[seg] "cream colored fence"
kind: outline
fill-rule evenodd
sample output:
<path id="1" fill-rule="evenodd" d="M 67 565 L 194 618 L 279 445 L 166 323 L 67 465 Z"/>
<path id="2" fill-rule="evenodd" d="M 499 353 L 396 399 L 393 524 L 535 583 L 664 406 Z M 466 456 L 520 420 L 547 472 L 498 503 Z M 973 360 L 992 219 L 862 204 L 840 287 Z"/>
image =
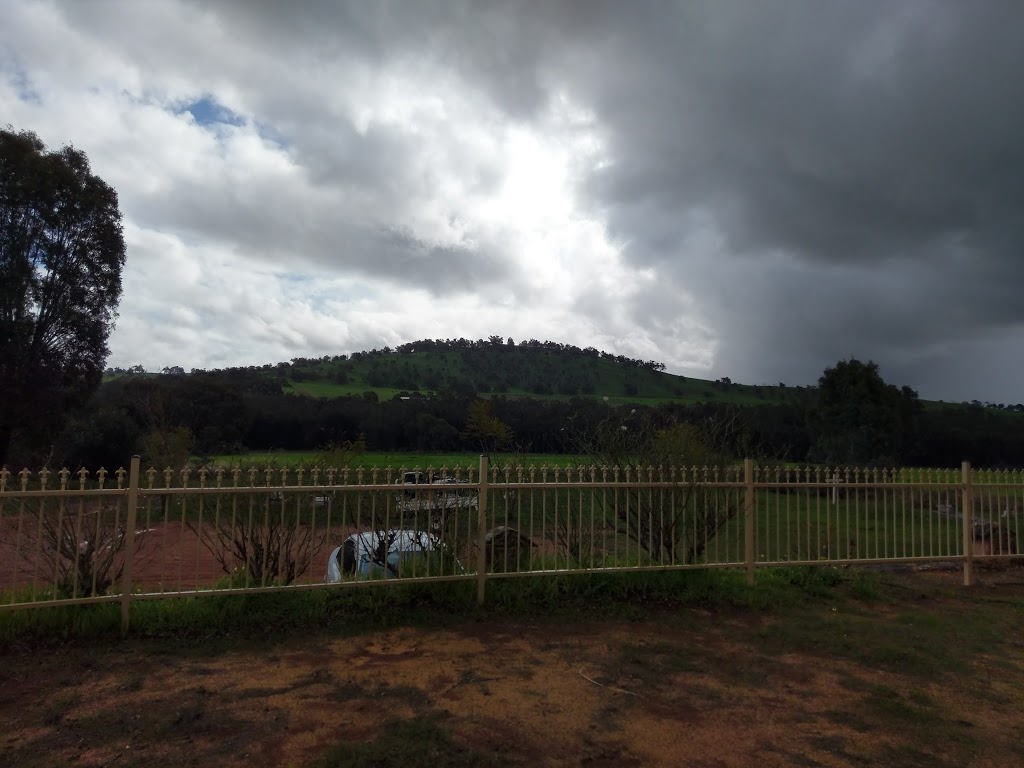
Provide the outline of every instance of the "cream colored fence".
<path id="1" fill-rule="evenodd" d="M 743 567 L 752 581 L 755 568 L 785 565 L 960 561 L 969 585 L 975 559 L 1006 560 L 1020 557 L 1024 477 L 1018 472 L 973 470 L 966 462 L 960 470 L 891 470 L 762 468 L 748 460 L 740 467 L 711 468 L 490 466 L 486 456 L 474 467 L 414 469 L 218 469 L 142 471 L 137 457 L 117 472 L 0 472 L 0 611 L 70 603 L 120 602 L 126 627 L 132 600 L 173 596 L 316 588 L 342 589 L 394 582 L 394 577 L 425 581 L 474 580 L 482 602 L 487 579 L 532 575 L 651 569 Z"/>

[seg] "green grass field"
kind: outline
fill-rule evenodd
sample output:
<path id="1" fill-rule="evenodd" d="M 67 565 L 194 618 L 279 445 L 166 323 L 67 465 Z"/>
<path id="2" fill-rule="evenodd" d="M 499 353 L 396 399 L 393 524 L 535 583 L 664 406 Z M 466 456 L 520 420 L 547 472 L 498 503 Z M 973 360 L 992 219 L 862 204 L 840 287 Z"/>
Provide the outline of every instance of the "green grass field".
<path id="1" fill-rule="evenodd" d="M 350 467 L 407 469 L 422 468 L 479 468 L 480 454 L 462 453 L 425 453 L 396 451 L 392 452 L 368 452 L 352 457 Z M 288 452 L 256 452 L 237 455 L 220 455 L 212 457 L 214 465 L 264 468 L 294 468 L 329 462 L 333 457 L 322 451 L 292 451 Z M 563 454 L 511 454 L 495 453 L 488 458 L 492 466 L 520 465 L 533 466 L 573 466 L 576 458 Z"/>

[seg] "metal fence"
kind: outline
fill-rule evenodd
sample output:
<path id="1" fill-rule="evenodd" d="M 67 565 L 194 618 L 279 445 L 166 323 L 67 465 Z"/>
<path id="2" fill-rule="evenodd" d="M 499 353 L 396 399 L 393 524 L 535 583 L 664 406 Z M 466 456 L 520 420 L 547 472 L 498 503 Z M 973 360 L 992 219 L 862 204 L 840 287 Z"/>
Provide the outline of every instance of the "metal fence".
<path id="1" fill-rule="evenodd" d="M 58 604 L 120 602 L 126 628 L 132 600 L 178 596 L 318 588 L 341 589 L 406 580 L 475 580 L 481 602 L 489 579 L 546 574 L 688 568 L 743 568 L 752 582 L 755 568 L 785 565 L 960 561 L 969 585 L 975 560 L 1020 559 L 1024 477 L 1018 472 L 974 470 L 965 462 L 960 470 L 846 469 L 759 467 L 749 460 L 735 467 L 494 466 L 484 455 L 477 466 L 416 469 L 217 469 L 141 471 L 138 456 L 118 472 L 0 472 L 0 611 Z"/>

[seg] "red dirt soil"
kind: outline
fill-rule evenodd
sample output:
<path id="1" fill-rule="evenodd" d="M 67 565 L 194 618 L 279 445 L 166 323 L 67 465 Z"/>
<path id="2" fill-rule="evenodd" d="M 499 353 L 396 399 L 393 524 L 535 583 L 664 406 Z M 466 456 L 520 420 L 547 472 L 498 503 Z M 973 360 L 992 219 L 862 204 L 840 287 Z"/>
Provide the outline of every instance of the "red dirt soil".
<path id="1" fill-rule="evenodd" d="M 133 579 L 135 591 L 150 592 L 177 591 L 212 587 L 216 581 L 227 575 L 215 556 L 202 542 L 199 534 L 180 522 L 143 524 L 137 525 L 135 535 L 135 555 L 133 559 Z M 0 521 L 0 591 L 30 588 L 34 584 L 39 592 L 52 588 L 54 580 L 53 559 L 37 545 L 38 527 L 35 518 L 25 515 L 21 522 L 20 534 L 17 514 Z M 327 533 L 324 546 L 312 553 L 311 564 L 297 582 L 319 582 L 325 578 L 327 556 L 332 549 L 350 533 L 346 528 Z M 210 539 L 215 527 L 205 523 L 202 528 L 203 538 Z"/>

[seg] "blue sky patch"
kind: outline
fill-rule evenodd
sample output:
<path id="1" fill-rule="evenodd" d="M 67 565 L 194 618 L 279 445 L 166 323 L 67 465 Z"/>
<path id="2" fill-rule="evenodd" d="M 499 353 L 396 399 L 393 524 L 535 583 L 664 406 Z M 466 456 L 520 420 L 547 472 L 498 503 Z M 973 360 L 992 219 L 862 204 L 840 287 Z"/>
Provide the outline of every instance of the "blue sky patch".
<path id="1" fill-rule="evenodd" d="M 205 127 L 220 124 L 225 124 L 235 126 L 243 126 L 247 121 L 241 116 L 219 103 L 208 94 L 184 107 L 178 113 L 189 112 L 198 124 Z"/>

